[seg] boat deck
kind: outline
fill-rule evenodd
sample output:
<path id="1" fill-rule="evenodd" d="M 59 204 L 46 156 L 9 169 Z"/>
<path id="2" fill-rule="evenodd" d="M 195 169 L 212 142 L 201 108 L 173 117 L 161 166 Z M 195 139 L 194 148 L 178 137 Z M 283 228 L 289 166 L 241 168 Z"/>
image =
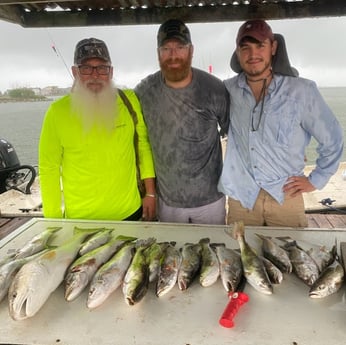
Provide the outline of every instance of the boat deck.
<path id="1" fill-rule="evenodd" d="M 5 237 L 13 231 L 21 226 L 31 219 L 33 218 L 31 217 L 24 217 L 6 218 L 0 217 L 0 240 Z"/>

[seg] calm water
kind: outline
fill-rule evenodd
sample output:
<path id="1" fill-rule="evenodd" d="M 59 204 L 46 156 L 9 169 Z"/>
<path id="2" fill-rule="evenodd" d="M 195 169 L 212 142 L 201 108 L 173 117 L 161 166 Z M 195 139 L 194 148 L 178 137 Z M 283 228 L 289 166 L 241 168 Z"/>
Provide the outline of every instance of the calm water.
<path id="1" fill-rule="evenodd" d="M 45 113 L 51 101 L 44 102 L 6 103 L 0 103 L 0 137 L 9 141 L 15 148 L 21 164 L 28 164 L 36 166 L 38 162 L 38 144 L 42 121 Z M 346 139 L 346 87 L 342 88 L 321 88 L 320 90 L 326 101 L 337 117 L 344 129 L 344 135 Z M 307 151 L 308 164 L 313 164 L 316 157 L 315 149 L 316 145 L 313 141 Z M 342 160 L 346 162 L 346 149 Z"/>
<path id="2" fill-rule="evenodd" d="M 14 146 L 21 164 L 27 164 L 36 166 L 38 162 L 38 144 L 43 117 L 51 101 L 47 101 L 43 102 L 30 102 L 0 103 L 0 138 L 6 139 L 8 141 Z"/>

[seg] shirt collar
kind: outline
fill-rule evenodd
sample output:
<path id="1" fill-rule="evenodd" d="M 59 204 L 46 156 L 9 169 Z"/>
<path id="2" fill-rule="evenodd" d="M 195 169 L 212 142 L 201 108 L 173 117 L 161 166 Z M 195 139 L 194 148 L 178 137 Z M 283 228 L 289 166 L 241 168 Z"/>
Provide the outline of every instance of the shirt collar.
<path id="1" fill-rule="evenodd" d="M 268 88 L 268 94 L 270 94 L 275 90 L 277 85 L 280 84 L 281 80 L 285 77 L 279 74 L 274 74 L 271 82 Z M 238 86 L 241 88 L 250 90 L 248 89 L 250 89 L 246 81 L 246 77 L 244 72 L 241 72 L 238 76 Z"/>

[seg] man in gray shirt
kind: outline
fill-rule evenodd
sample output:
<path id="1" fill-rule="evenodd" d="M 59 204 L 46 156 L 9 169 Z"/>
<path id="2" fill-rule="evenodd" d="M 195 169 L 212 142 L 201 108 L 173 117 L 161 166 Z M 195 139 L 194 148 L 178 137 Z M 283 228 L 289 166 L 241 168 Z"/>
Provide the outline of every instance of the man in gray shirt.
<path id="1" fill-rule="evenodd" d="M 222 169 L 222 156 L 220 134 L 227 133 L 229 122 L 229 96 L 221 80 L 205 72 L 191 67 L 193 52 L 193 47 L 189 30 L 181 20 L 171 19 L 161 25 L 157 36 L 160 71 L 148 76 L 136 86 L 135 91 L 140 100 L 145 121 L 147 126 L 153 153 L 157 180 L 158 204 L 158 217 L 160 221 L 170 222 L 210 224 L 225 224 L 225 196 L 217 190 L 217 185 Z"/>

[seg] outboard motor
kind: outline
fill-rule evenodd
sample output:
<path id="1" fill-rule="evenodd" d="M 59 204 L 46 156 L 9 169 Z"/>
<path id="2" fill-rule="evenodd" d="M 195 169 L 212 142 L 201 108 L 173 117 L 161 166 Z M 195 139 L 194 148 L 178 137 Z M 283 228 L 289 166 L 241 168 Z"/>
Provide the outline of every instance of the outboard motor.
<path id="1" fill-rule="evenodd" d="M 3 139 L 0 139 L 0 194 L 10 189 L 15 189 L 26 194 L 31 194 L 30 188 L 34 181 L 36 176 L 36 171 L 33 166 L 27 165 L 20 165 L 18 157 L 12 145 L 7 141 Z M 22 186 L 23 189 L 19 188 Z"/>

